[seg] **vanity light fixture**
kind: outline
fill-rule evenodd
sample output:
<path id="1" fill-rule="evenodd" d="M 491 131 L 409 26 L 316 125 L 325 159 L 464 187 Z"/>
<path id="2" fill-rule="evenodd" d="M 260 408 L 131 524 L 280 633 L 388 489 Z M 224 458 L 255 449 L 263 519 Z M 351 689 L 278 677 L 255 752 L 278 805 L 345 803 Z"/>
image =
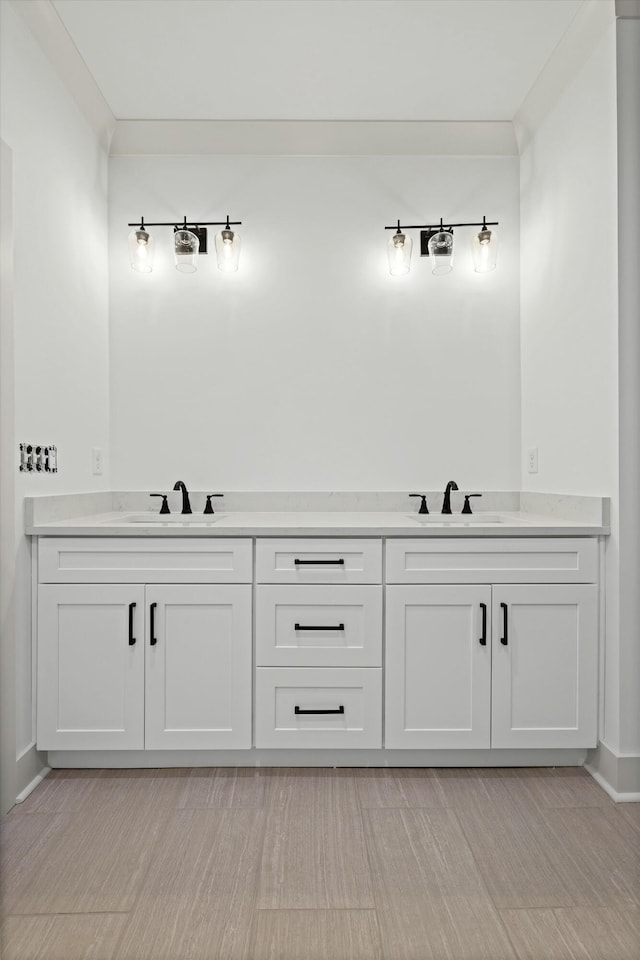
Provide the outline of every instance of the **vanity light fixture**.
<path id="1" fill-rule="evenodd" d="M 400 227 L 400 222 L 398 219 L 398 225 L 395 233 L 390 238 L 388 244 L 388 250 L 389 268 L 391 275 L 396 276 L 407 274 L 410 269 L 410 264 L 413 241 L 410 237 L 403 233 Z"/>
<path id="2" fill-rule="evenodd" d="M 237 233 L 230 229 L 231 226 L 228 217 L 223 229 L 215 236 L 215 244 L 217 256 L 217 264 L 219 269 L 224 272 L 235 272 L 238 268 L 240 249 L 240 239 Z"/>
<path id="3" fill-rule="evenodd" d="M 191 229 L 187 228 L 186 217 L 182 228 L 174 227 L 174 255 L 176 268 L 179 272 L 186 273 L 193 273 L 197 271 L 197 259 L 200 249 L 200 240 L 198 235 L 195 231 L 201 232 L 199 228 L 195 226 Z M 206 230 L 205 233 L 205 246 L 202 253 L 206 253 Z"/>
<path id="4" fill-rule="evenodd" d="M 484 217 L 481 230 L 472 237 L 472 250 L 475 272 L 480 273 L 486 273 L 496 268 L 497 258 L 498 236 L 495 230 L 489 230 Z"/>
<path id="5" fill-rule="evenodd" d="M 445 229 L 441 218 L 440 225 L 437 231 L 429 236 L 427 244 L 428 250 L 428 255 L 432 257 L 432 273 L 437 276 L 446 274 L 451 272 L 453 265 L 454 243 L 453 229 Z"/>
<path id="6" fill-rule="evenodd" d="M 238 268 L 240 245 L 240 237 L 230 228 L 241 225 L 241 221 L 231 222 L 228 215 L 225 221 L 187 221 L 185 216 L 181 225 L 170 222 L 157 222 L 146 224 L 142 217 L 139 224 L 129 222 L 128 227 L 134 227 L 128 238 L 131 267 L 139 272 L 148 273 L 152 271 L 153 261 L 153 239 L 148 231 L 147 227 L 174 227 L 174 253 L 176 269 L 182 273 L 196 273 L 198 255 L 207 254 L 207 226 L 219 226 L 223 228 L 215 239 L 218 268 L 225 272 L 235 272 Z"/>
<path id="7" fill-rule="evenodd" d="M 482 223 L 458 223 L 445 225 L 441 217 L 439 225 L 402 225 L 399 219 L 396 226 L 385 226 L 385 230 L 395 230 L 388 243 L 389 268 L 391 275 L 397 276 L 409 273 L 412 247 L 412 239 L 405 234 L 409 230 L 420 230 L 420 255 L 432 257 L 432 274 L 437 275 L 444 275 L 451 272 L 453 266 L 454 244 L 454 228 L 469 227 L 481 227 L 480 231 L 472 237 L 472 248 L 475 272 L 487 272 L 495 268 L 497 255 L 497 233 L 489 228 L 498 225 L 497 221 L 488 223 L 484 216 Z"/>
<path id="8" fill-rule="evenodd" d="M 129 234 L 128 240 L 131 268 L 142 273 L 148 273 L 152 272 L 153 262 L 153 239 L 145 229 L 144 218 L 141 218 L 140 225 Z M 130 223 L 129 226 L 135 226 Z"/>

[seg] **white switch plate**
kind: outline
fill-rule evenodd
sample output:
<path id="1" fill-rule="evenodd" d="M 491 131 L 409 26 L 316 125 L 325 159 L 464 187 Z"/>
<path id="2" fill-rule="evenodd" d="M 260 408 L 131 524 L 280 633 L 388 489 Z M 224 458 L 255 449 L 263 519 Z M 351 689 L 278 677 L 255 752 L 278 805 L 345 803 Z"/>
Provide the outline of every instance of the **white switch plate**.
<path id="1" fill-rule="evenodd" d="M 92 473 L 97 476 L 102 475 L 103 469 L 103 456 L 102 449 L 98 447 L 93 447 L 91 452 L 92 456 Z"/>
<path id="2" fill-rule="evenodd" d="M 528 473 L 533 474 L 538 473 L 538 447 L 530 447 L 527 452 L 527 457 Z"/>

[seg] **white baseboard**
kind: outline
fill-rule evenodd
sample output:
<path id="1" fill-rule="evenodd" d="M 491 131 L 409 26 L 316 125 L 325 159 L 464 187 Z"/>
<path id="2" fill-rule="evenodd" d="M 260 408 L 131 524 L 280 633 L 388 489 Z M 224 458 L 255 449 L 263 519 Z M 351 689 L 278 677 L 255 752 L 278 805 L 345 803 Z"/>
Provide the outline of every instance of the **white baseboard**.
<path id="1" fill-rule="evenodd" d="M 584 767 L 616 802 L 640 802 L 640 756 L 633 754 L 620 755 L 605 743 L 601 741 L 595 750 L 589 751 Z"/>
<path id="2" fill-rule="evenodd" d="M 634 792 L 618 793 L 599 772 L 589 764 L 585 763 L 585 768 L 596 781 L 616 803 L 633 802 L 640 802 L 640 792 L 632 793 Z"/>
<path id="3" fill-rule="evenodd" d="M 450 750 L 327 749 L 252 749 L 246 750 L 191 751 L 187 750 L 111 751 L 49 751 L 47 757 L 49 765 L 54 768 L 157 768 L 210 766 L 233 767 L 387 767 L 506 767 L 529 766 L 583 766 L 586 759 L 586 750 L 578 749 L 544 750 L 540 749 Z"/>
<path id="4" fill-rule="evenodd" d="M 35 777 L 32 780 L 17 796 L 15 802 L 19 804 L 25 801 L 27 798 L 46 777 L 51 771 L 51 767 L 47 766 Z"/>

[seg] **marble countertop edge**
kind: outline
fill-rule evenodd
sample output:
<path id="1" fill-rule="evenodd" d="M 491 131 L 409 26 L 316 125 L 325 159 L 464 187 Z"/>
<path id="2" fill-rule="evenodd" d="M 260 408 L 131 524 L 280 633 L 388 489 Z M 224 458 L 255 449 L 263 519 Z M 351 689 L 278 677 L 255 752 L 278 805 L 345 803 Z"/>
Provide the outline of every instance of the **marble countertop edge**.
<path id="1" fill-rule="evenodd" d="M 187 523 L 174 513 L 163 522 L 157 513 L 131 512 L 114 511 L 27 524 L 25 531 L 30 536 L 153 537 L 299 537 L 304 536 L 327 537 L 426 537 L 607 536 L 610 531 L 608 525 L 515 511 L 496 511 L 488 515 L 495 519 L 483 521 L 481 510 L 474 513 L 472 521 L 464 521 L 458 513 L 451 518 L 433 514 L 421 521 L 416 514 L 391 511 L 264 511 L 221 512 L 199 521 L 195 513 Z M 134 523 L 125 517 L 136 517 Z"/>

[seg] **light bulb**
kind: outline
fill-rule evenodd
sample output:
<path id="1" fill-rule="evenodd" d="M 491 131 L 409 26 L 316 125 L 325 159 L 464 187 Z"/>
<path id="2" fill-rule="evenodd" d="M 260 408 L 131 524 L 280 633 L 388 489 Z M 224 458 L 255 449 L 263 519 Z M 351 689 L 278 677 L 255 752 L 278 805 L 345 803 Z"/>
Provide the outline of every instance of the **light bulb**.
<path id="1" fill-rule="evenodd" d="M 389 238 L 387 248 L 389 265 L 389 269 L 392 276 L 397 276 L 406 275 L 410 270 L 410 264 L 412 249 L 412 239 L 404 234 L 399 230 Z"/>
<path id="2" fill-rule="evenodd" d="M 220 270 L 224 272 L 234 272 L 238 270 L 240 250 L 240 238 L 237 233 L 227 227 L 216 235 L 215 242 L 217 257 L 217 265 Z"/>
<path id="3" fill-rule="evenodd" d="M 495 269 L 497 262 L 498 237 L 495 230 L 489 230 L 483 223 L 483 227 L 472 239 L 472 250 L 475 272 L 481 273 L 485 273 Z"/>
<path id="4" fill-rule="evenodd" d="M 131 268 L 142 273 L 148 273 L 152 272 L 153 260 L 153 239 L 142 226 L 139 229 L 133 230 L 129 236 L 128 240 Z"/>

